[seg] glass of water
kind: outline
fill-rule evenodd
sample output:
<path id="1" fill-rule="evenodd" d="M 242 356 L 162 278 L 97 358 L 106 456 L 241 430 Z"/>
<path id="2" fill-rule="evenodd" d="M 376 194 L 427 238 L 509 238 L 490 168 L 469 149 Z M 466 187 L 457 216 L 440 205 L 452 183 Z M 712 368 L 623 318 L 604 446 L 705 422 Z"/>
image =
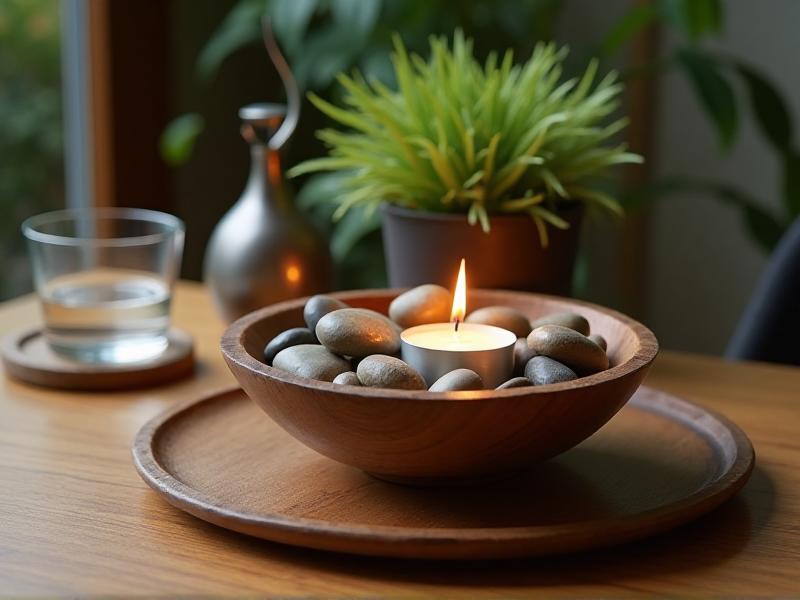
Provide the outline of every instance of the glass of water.
<path id="1" fill-rule="evenodd" d="M 52 349 L 59 354 L 82 362 L 116 364 L 144 361 L 164 351 L 168 344 L 169 311 L 173 285 L 179 271 L 184 239 L 184 224 L 172 215 L 149 210 L 126 208 L 100 208 L 55 211 L 32 217 L 21 225 L 29 247 L 35 286 L 43 307 L 45 338 Z"/>

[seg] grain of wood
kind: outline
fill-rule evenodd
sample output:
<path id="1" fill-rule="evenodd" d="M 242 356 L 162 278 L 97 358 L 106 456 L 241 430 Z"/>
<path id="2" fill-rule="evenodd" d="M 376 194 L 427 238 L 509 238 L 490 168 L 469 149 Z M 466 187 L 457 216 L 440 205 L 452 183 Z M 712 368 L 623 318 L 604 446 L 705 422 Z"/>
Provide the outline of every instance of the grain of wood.
<path id="1" fill-rule="evenodd" d="M 615 419 L 590 439 L 551 461 L 478 486 L 452 488 L 409 486 L 383 482 L 354 468 L 330 460 L 303 446 L 271 420 L 264 422 L 257 407 L 241 389 L 213 395 L 176 408 L 148 422 L 137 435 L 133 450 L 134 462 L 143 479 L 169 503 L 213 524 L 264 539 L 312 548 L 373 556 L 438 559 L 488 559 L 551 555 L 614 545 L 666 531 L 718 507 L 745 485 L 753 466 L 753 449 L 744 433 L 723 417 L 659 391 L 643 387 Z"/>
<path id="2" fill-rule="evenodd" d="M 69 393 L 35 388 L 4 379 L 0 393 L 0 594 L 9 596 L 174 595 L 370 596 L 504 598 L 540 593 L 550 597 L 688 595 L 713 596 L 797 595 L 800 557 L 800 369 L 749 363 L 728 363 L 714 358 L 662 352 L 645 382 L 720 412 L 744 428 L 755 446 L 758 464 L 749 483 L 736 497 L 706 517 L 665 535 L 613 549 L 561 557 L 465 565 L 370 559 L 309 551 L 256 540 L 209 525 L 168 505 L 143 483 L 132 466 L 129 449 L 136 431 L 159 411 L 234 383 L 219 354 L 218 344 L 223 325 L 214 315 L 204 289 L 194 284 L 180 283 L 175 299 L 176 326 L 194 333 L 199 367 L 194 378 L 163 387 L 120 393 Z M 38 309 L 30 297 L 0 306 L 0 333 L 38 320 Z"/>
<path id="3" fill-rule="evenodd" d="M 25 327 L 5 336 L 2 345 L 2 359 L 5 372 L 19 381 L 56 389 L 94 391 L 123 390 L 163 384 L 189 376 L 192 372 L 194 365 L 191 334 L 174 328 L 168 332 L 168 346 L 159 356 L 147 361 L 145 365 L 133 364 L 122 366 L 82 364 L 62 357 L 50 349 L 40 327 Z"/>
<path id="4" fill-rule="evenodd" d="M 344 386 L 308 379 L 264 364 L 261 351 L 266 343 L 280 332 L 299 325 L 303 307 L 303 299 L 280 303 L 247 315 L 227 328 L 220 345 L 226 361 L 245 392 L 273 419 L 308 446 L 329 457 L 392 481 L 429 485 L 490 479 L 569 449 L 599 429 L 623 406 L 643 380 L 659 349 L 654 335 L 643 325 L 613 310 L 581 301 L 538 294 L 492 290 L 472 290 L 469 305 L 474 309 L 492 306 L 512 307 L 532 321 L 551 313 L 576 312 L 588 319 L 593 330 L 608 339 L 611 368 L 579 379 L 546 386 L 531 386 L 511 389 L 445 393 Z M 338 293 L 337 297 L 353 306 L 385 313 L 400 290 L 364 290 Z"/>

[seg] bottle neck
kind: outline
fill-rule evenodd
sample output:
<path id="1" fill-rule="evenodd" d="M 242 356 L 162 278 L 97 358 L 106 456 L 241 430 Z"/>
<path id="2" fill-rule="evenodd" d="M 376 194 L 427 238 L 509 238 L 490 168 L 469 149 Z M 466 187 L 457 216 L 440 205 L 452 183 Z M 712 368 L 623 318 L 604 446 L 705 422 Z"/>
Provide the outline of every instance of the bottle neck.
<path id="1" fill-rule="evenodd" d="M 282 208 L 287 207 L 284 179 L 279 152 L 269 149 L 266 145 L 258 143 L 251 143 L 251 167 L 247 186 L 251 190 L 258 190 L 262 201 L 269 205 Z"/>

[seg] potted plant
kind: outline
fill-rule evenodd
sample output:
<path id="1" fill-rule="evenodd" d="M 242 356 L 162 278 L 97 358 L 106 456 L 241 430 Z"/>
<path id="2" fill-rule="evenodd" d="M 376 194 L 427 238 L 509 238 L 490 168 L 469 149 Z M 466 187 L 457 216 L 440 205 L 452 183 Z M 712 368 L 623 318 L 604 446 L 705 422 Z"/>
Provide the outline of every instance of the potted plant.
<path id="1" fill-rule="evenodd" d="M 462 256 L 468 259 L 472 286 L 535 290 L 565 294 L 569 289 L 582 216 L 587 202 L 621 214 L 620 205 L 596 184 L 615 165 L 642 161 L 614 139 L 628 121 L 614 116 L 622 87 L 613 71 L 595 85 L 597 63 L 593 60 L 580 78 L 563 81 L 561 68 L 567 51 L 552 44 L 539 44 L 525 64 L 515 65 L 510 50 L 500 59 L 492 53 L 483 65 L 473 57 L 472 42 L 456 31 L 451 48 L 443 38 L 432 38 L 429 61 L 408 53 L 397 35 L 392 59 L 397 90 L 358 75 L 338 77 L 344 89 L 343 108 L 310 94 L 310 99 L 323 113 L 350 130 L 323 129 L 317 133 L 329 148 L 329 156 L 305 161 L 290 171 L 291 176 L 320 171 L 339 171 L 341 185 L 335 219 L 354 206 L 366 206 L 368 211 L 383 205 L 384 242 L 390 285 L 404 287 L 432 281 L 451 284 L 454 268 Z"/>

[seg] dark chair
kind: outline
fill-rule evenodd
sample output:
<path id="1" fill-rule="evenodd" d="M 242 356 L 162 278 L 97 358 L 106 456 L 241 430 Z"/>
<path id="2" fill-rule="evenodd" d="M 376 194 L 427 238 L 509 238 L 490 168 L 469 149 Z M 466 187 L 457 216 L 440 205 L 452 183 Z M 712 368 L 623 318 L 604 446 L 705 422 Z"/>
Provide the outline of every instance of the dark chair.
<path id="1" fill-rule="evenodd" d="M 776 248 L 758 284 L 726 350 L 726 358 L 763 361 L 800 365 L 800 218 L 798 218 L 786 232 Z"/>

